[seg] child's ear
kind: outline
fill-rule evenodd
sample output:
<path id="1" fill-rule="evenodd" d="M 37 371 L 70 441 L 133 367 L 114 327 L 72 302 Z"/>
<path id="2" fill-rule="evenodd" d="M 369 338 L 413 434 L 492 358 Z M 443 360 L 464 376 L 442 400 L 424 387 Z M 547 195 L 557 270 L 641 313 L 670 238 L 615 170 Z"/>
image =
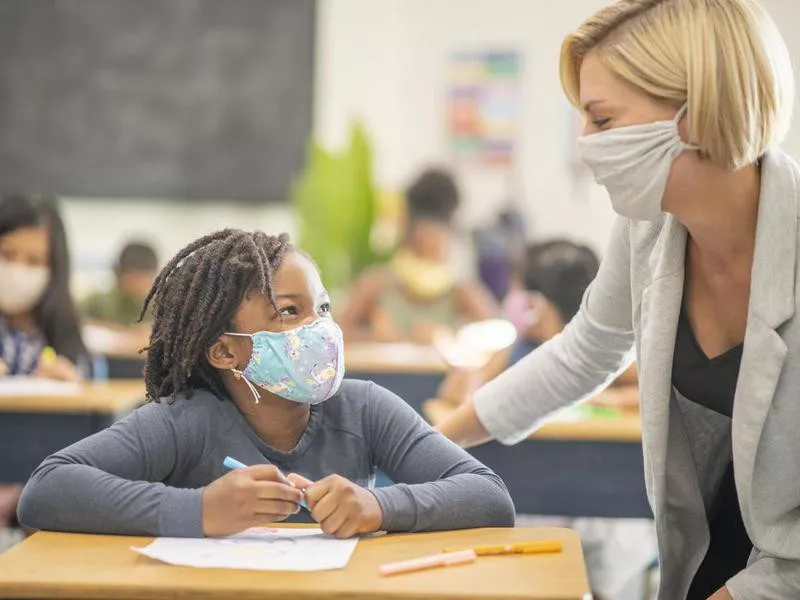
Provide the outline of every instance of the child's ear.
<path id="1" fill-rule="evenodd" d="M 222 335 L 206 352 L 206 357 L 210 365 L 218 369 L 227 370 L 234 368 L 239 368 L 239 361 L 229 339 Z"/>

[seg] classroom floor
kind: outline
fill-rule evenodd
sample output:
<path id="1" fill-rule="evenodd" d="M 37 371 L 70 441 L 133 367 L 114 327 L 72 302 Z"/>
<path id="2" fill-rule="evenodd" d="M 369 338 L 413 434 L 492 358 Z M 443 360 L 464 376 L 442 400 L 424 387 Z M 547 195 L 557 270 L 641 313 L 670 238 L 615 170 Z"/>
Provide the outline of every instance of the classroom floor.
<path id="1" fill-rule="evenodd" d="M 654 593 L 648 594 L 648 585 L 654 589 L 649 570 L 657 554 L 654 525 L 651 520 L 641 519 L 560 518 L 529 515 L 517 515 L 516 526 L 546 527 L 551 526 L 573 528 L 581 536 L 592 591 L 604 600 L 650 600 L 655 597 Z"/>
<path id="2" fill-rule="evenodd" d="M 0 528 L 0 553 L 2 553 L 10 548 L 24 538 L 24 534 L 20 529 L 12 528 Z"/>

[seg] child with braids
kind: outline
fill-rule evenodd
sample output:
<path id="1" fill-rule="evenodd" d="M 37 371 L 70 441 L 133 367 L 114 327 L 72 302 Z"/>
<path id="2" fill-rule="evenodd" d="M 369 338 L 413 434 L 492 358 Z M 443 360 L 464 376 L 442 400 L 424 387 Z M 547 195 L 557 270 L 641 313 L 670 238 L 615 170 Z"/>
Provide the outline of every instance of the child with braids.
<path id="1" fill-rule="evenodd" d="M 514 511 L 507 490 L 499 477 L 425 424 L 400 398 L 370 382 L 344 380 L 342 333 L 331 317 L 329 299 L 313 261 L 290 245 L 287 237 L 227 229 L 202 238 L 180 251 L 159 274 L 145 302 L 144 311 L 152 302 L 154 322 L 145 371 L 148 403 L 109 428 L 48 457 L 34 473 L 24 490 L 19 510 L 20 522 L 32 528 L 95 533 L 195 537 L 231 534 L 259 524 L 284 520 L 318 522 L 326 533 L 342 538 L 377 531 L 415 531 L 513 525 Z M 378 467 L 399 483 L 385 488 L 369 489 Z M 222 463 L 228 455 L 252 466 L 228 472 Z M 304 494 L 308 510 L 298 506 Z"/>

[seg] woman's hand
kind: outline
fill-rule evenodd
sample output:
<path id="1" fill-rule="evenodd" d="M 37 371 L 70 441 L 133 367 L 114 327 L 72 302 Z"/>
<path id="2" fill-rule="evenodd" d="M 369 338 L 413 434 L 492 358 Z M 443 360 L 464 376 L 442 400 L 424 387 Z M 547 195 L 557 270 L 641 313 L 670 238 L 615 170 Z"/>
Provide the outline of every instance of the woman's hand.
<path id="1" fill-rule="evenodd" d="M 733 600 L 732 596 L 731 596 L 726 587 L 723 587 L 710 597 L 708 600 Z"/>
<path id="2" fill-rule="evenodd" d="M 305 499 L 312 516 L 320 525 L 326 534 L 342 539 L 349 538 L 359 534 L 372 533 L 379 530 L 383 521 L 383 513 L 374 495 L 368 490 L 338 475 L 329 475 L 316 483 L 296 474 L 289 474 L 288 479 L 298 488 L 305 489 Z"/>
<path id="3" fill-rule="evenodd" d="M 9 371 L 8 367 L 5 362 L 0 359 L 0 377 L 7 375 Z"/>

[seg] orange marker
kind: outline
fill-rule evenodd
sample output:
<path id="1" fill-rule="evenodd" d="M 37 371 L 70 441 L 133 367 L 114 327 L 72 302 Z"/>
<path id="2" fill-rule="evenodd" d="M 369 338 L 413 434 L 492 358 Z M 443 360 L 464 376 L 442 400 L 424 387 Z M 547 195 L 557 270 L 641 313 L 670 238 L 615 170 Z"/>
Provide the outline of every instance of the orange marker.
<path id="1" fill-rule="evenodd" d="M 474 550 L 463 550 L 458 552 L 446 553 L 434 555 L 403 561 L 381 565 L 378 570 L 381 576 L 387 576 L 413 572 L 434 568 L 454 566 L 472 563 L 478 558 Z"/>
<path id="2" fill-rule="evenodd" d="M 483 556 L 513 554 L 535 554 L 558 553 L 562 551 L 563 545 L 560 541 L 554 540 L 544 540 L 540 541 L 535 541 L 521 542 L 510 544 L 505 544 L 478 546 L 471 548 L 478 556 Z M 464 548 L 444 548 L 445 553 L 451 552 L 455 553 L 465 550 Z"/>

